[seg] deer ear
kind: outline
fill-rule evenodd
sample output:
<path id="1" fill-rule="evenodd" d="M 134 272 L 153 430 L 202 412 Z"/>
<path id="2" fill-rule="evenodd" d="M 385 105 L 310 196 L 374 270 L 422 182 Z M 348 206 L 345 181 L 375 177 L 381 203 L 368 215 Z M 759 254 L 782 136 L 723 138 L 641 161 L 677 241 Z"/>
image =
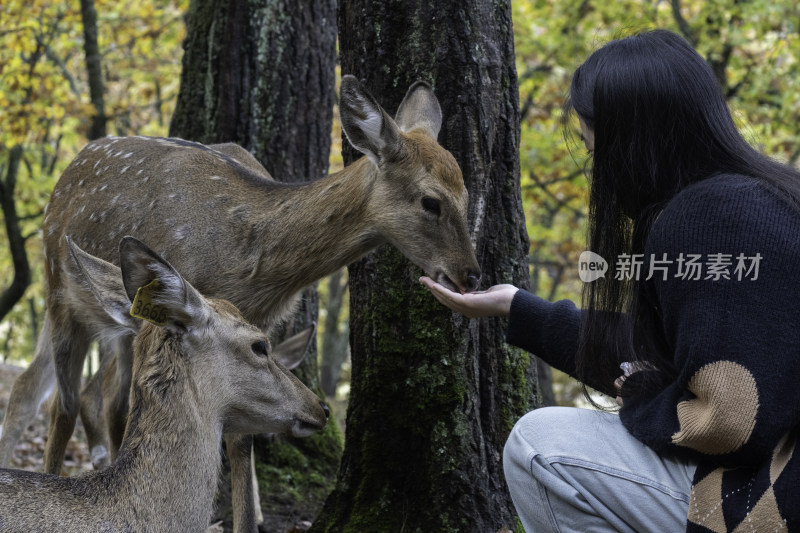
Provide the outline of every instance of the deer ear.
<path id="1" fill-rule="evenodd" d="M 300 332 L 286 339 L 276 346 L 272 351 L 272 355 L 275 360 L 288 370 L 295 368 L 303 361 L 308 350 L 312 342 L 316 328 L 316 323 L 312 323 L 311 327 L 307 328 Z"/>
<path id="2" fill-rule="evenodd" d="M 422 81 L 416 81 L 408 90 L 398 109 L 395 120 L 397 124 L 404 133 L 416 129 L 422 129 L 436 139 L 441 128 L 442 120 L 442 112 L 438 101 L 430 85 Z"/>
<path id="3" fill-rule="evenodd" d="M 384 154 L 391 150 L 396 150 L 401 140 L 400 130 L 392 118 L 387 115 L 377 102 L 374 97 L 365 90 L 360 82 L 353 75 L 345 75 L 342 79 L 340 91 L 340 115 L 343 131 L 352 145 L 377 165 Z"/>
<path id="4" fill-rule="evenodd" d="M 208 305 L 202 295 L 187 282 L 183 278 L 172 265 L 140 241 L 127 235 L 121 240 L 119 249 L 122 280 L 128 297 L 132 303 L 130 310 L 131 315 L 180 331 L 196 326 L 205 324 L 210 313 Z"/>
<path id="5" fill-rule="evenodd" d="M 138 332 L 140 323 L 129 314 L 131 304 L 126 295 L 121 276 L 120 268 L 85 252 L 67 235 L 67 244 L 72 258 L 77 266 L 76 283 L 68 285 L 67 294 L 74 308 L 85 315 L 89 323 L 102 325 L 101 330 L 106 331 L 116 330 L 120 335 Z"/>

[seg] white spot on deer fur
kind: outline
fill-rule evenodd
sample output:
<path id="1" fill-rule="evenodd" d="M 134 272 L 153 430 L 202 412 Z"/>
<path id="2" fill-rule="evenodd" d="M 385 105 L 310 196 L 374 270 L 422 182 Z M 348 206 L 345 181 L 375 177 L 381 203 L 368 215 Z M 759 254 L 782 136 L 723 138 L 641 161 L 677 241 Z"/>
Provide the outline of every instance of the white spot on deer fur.
<path id="1" fill-rule="evenodd" d="M 142 184 L 144 184 L 149 180 L 149 176 L 145 176 L 142 180 Z"/>
<path id="2" fill-rule="evenodd" d="M 175 232 L 175 236 L 176 240 L 181 240 L 187 237 L 189 233 L 189 228 L 186 226 L 179 226 L 181 227 L 177 228 Z"/>
<path id="3" fill-rule="evenodd" d="M 137 166 L 144 162 L 146 158 L 144 157 L 141 158 L 134 164 L 137 165 Z"/>
<path id="4" fill-rule="evenodd" d="M 91 150 L 96 152 L 97 150 L 101 148 L 101 145 L 97 144 L 93 144 L 90 148 Z"/>
<path id="5" fill-rule="evenodd" d="M 221 176 L 214 175 L 209 178 L 212 180 L 218 181 L 221 180 L 225 181 L 227 179 Z"/>
<path id="6" fill-rule="evenodd" d="M 139 175 L 143 172 L 144 169 L 139 169 L 141 170 L 138 170 L 136 174 Z"/>
<path id="7" fill-rule="evenodd" d="M 133 152 L 129 152 L 122 157 L 124 159 L 126 159 L 132 156 L 133 154 Z"/>
<path id="8" fill-rule="evenodd" d="M 117 194 L 117 195 L 113 197 L 110 203 L 111 205 L 115 205 L 119 198 L 120 198 L 120 194 Z"/>
<path id="9" fill-rule="evenodd" d="M 120 173 L 124 173 L 131 167 L 129 166 L 125 166 L 125 168 L 124 166 L 120 172 Z"/>
<path id="10" fill-rule="evenodd" d="M 155 199 L 151 201 L 149 207 L 151 210 L 154 207 L 157 201 L 157 199 L 156 201 Z"/>
<path id="11" fill-rule="evenodd" d="M 82 206 L 80 210 L 77 212 L 80 214 L 84 212 L 86 207 L 85 205 L 83 206 Z"/>
<path id="12" fill-rule="evenodd" d="M 108 185 L 106 184 L 103 185 L 99 187 L 99 191 L 102 191 L 106 189 Z"/>

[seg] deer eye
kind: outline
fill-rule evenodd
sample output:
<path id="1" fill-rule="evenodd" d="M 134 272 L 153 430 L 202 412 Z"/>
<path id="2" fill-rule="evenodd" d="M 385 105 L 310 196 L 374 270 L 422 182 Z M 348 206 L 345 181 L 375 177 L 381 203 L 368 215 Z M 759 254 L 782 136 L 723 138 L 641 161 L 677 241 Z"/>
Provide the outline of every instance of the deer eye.
<path id="1" fill-rule="evenodd" d="M 437 216 L 441 215 L 441 209 L 439 201 L 433 198 L 429 197 L 424 197 L 421 202 L 423 209 Z"/>
<path id="2" fill-rule="evenodd" d="M 268 346 L 266 341 L 262 340 L 254 343 L 251 346 L 252 351 L 256 354 L 264 357 L 268 356 Z"/>

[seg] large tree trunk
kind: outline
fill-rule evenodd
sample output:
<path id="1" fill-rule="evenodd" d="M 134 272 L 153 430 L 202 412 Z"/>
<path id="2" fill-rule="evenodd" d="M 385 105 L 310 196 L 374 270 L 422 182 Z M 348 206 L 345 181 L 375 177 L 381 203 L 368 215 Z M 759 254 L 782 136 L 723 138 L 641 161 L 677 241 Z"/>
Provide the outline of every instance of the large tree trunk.
<path id="1" fill-rule="evenodd" d="M 335 0 L 258 0 L 247 2 L 232 0 L 192 0 L 188 17 L 180 92 L 169 134 L 206 143 L 234 142 L 248 149 L 278 181 L 292 182 L 315 180 L 327 174 L 334 99 L 335 59 Z M 333 477 L 341 450 L 341 436 L 332 420 L 323 433 L 296 443 L 258 439 L 256 453 L 263 462 L 258 467 L 265 513 L 290 514 L 293 508 L 302 507 L 294 516 L 307 519 L 316 514 L 329 487 L 325 480 Z M 299 309 L 293 320 L 276 332 L 274 341 L 301 330 L 317 320 L 317 295 L 313 288 L 304 292 Z M 319 389 L 315 346 L 296 372 L 311 389 Z M 301 502 L 308 493 L 313 493 L 312 502 Z"/>
<path id="2" fill-rule="evenodd" d="M 502 447 L 517 418 L 535 406 L 535 367 L 529 355 L 504 344 L 505 321 L 500 319 L 470 320 L 439 305 L 417 280 L 421 272 L 388 245 L 350 266 L 352 382 L 344 453 L 336 486 L 311 531 L 493 532 L 505 525 L 515 527 L 514 511 L 502 474 Z M 361 78 L 387 111 L 395 111 L 409 85 L 420 78 L 433 84 L 445 117 L 438 141 L 453 153 L 460 165 L 470 194 L 470 226 L 483 274 L 482 287 L 505 282 L 527 287 L 527 238 L 521 201 L 518 160 L 519 114 L 510 7 L 508 1 L 468 0 L 461 2 L 434 3 L 375 0 L 341 0 L 338 15 L 342 72 Z M 351 162 L 355 153 L 351 149 L 344 159 Z"/>

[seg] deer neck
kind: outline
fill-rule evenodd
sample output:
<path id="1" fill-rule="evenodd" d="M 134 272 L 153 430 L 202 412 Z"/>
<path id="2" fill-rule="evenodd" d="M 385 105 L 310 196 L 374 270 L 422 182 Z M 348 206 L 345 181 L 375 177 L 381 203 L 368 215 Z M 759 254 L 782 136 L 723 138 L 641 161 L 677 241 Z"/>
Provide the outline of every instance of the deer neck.
<path id="1" fill-rule="evenodd" d="M 384 241 L 375 224 L 375 217 L 371 210 L 378 170 L 368 159 L 365 157 L 341 171 L 311 183 L 277 188 L 259 204 L 257 198 L 252 201 L 251 219 L 245 224 L 253 241 L 240 246 L 248 251 L 239 265 L 237 275 L 229 277 L 231 293 L 237 291 L 235 286 L 243 276 L 257 283 L 265 297 L 259 304 L 269 300 L 272 307 L 279 307 L 282 300 L 291 298 L 296 292 L 361 257 Z M 247 301 L 236 300 L 235 304 L 249 317 Z"/>
<path id="2" fill-rule="evenodd" d="M 135 359 L 130 412 L 122 447 L 117 460 L 110 468 L 115 471 L 126 491 L 135 491 L 137 502 L 137 515 L 150 515 L 159 524 L 168 517 L 172 524 L 165 524 L 167 530 L 202 530 L 207 526 L 217 485 L 222 431 L 222 420 L 213 403 L 203 401 L 198 393 L 199 385 L 188 375 L 186 360 L 176 360 L 175 354 L 158 353 L 142 361 L 141 353 L 137 353 Z M 169 350 L 170 339 L 165 339 L 165 345 Z M 148 368 L 147 362 L 159 360 Z"/>

